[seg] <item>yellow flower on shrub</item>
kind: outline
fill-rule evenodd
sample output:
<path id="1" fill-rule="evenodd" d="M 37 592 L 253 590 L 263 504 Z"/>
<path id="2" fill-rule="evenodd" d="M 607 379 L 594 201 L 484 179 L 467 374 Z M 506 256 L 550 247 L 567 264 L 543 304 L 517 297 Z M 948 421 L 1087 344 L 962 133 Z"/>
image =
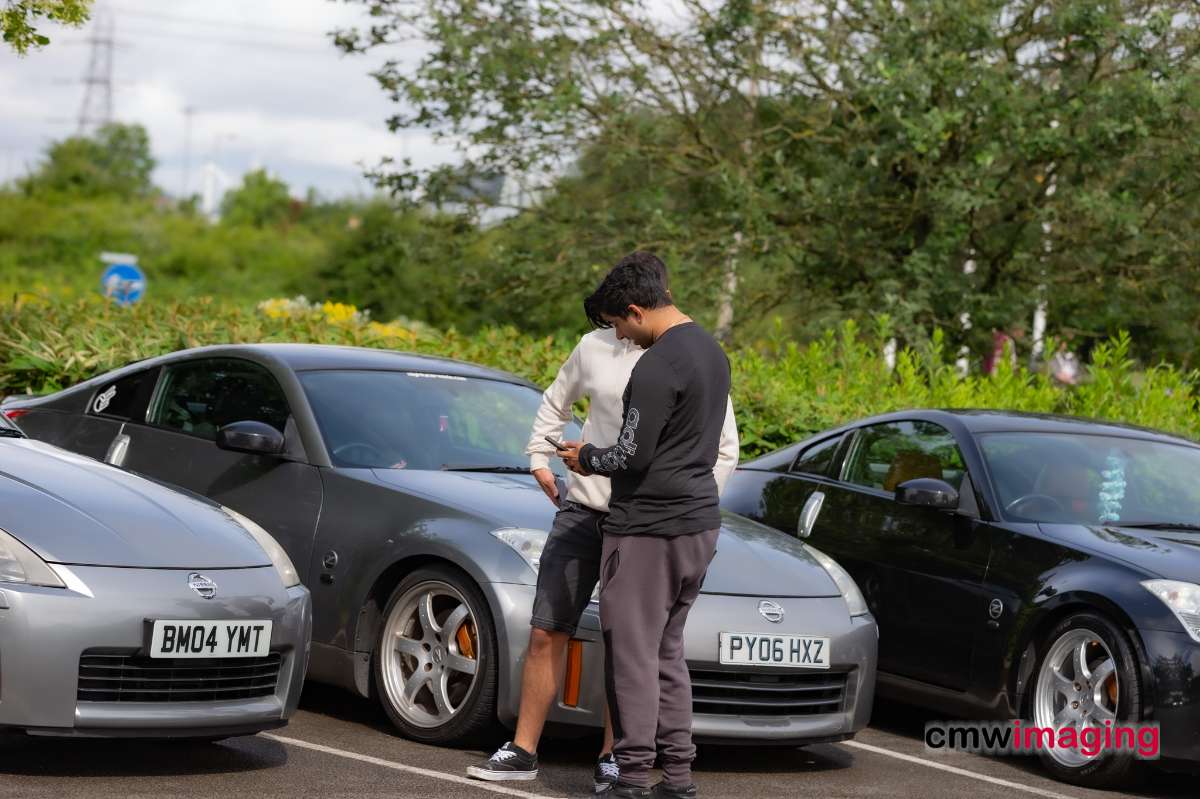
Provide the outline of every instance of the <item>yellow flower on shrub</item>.
<path id="1" fill-rule="evenodd" d="M 416 340 L 418 336 L 417 332 L 407 328 L 398 322 L 393 321 L 388 323 L 371 322 L 367 325 L 370 332 L 382 338 L 393 338 L 400 339 L 411 342 Z"/>
<path id="2" fill-rule="evenodd" d="M 326 319 L 330 322 L 336 324 L 361 323 L 364 319 L 365 315 L 359 311 L 355 306 L 336 302 L 326 301 L 321 307 Z"/>
<path id="3" fill-rule="evenodd" d="M 286 318 L 294 315 L 293 301 L 281 298 L 274 298 L 260 302 L 257 307 L 259 311 L 268 317 L 274 319 Z"/>

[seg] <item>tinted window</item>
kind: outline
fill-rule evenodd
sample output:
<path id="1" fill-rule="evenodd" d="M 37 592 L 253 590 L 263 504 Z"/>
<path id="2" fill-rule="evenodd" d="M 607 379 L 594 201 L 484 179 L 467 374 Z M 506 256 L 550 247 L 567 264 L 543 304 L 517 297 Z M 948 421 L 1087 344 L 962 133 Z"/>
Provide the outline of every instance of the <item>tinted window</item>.
<path id="1" fill-rule="evenodd" d="M 87 411 L 90 414 L 140 422 L 145 420 L 147 408 L 157 380 L 159 369 L 155 368 L 136 373 L 100 387 L 91 398 Z"/>
<path id="2" fill-rule="evenodd" d="M 902 483 L 915 478 L 935 478 L 944 480 L 956 489 L 960 487 L 965 470 L 959 450 L 951 433 L 939 425 L 920 421 L 907 421 L 871 426 L 859 429 L 844 471 L 844 480 L 855 484 L 890 492 Z"/>
<path id="3" fill-rule="evenodd" d="M 1009 517 L 1043 522 L 1106 523 L 1130 522 L 1200 524 L 1200 449 L 1167 443 L 1098 435 L 1031 433 L 993 433 L 979 436 L 980 446 L 1000 502 Z"/>
<path id="4" fill-rule="evenodd" d="M 217 429 L 236 421 L 256 421 L 268 424 L 283 432 L 290 413 L 282 390 L 273 376 L 264 368 L 252 362 L 234 359 L 209 359 L 167 367 L 162 390 L 157 399 L 151 421 L 157 425 L 209 439 L 215 439 Z"/>
<path id="5" fill-rule="evenodd" d="M 299 375 L 334 463 L 339 466 L 438 470 L 446 465 L 528 467 L 525 449 L 541 398 L 541 393 L 529 387 L 497 381 L 430 374 L 383 371 L 313 371 Z M 566 440 L 579 440 L 582 430 L 573 421 L 563 434 Z M 561 462 L 552 458 L 552 468 L 561 472 Z"/>
<path id="6" fill-rule="evenodd" d="M 792 468 L 793 472 L 825 476 L 829 475 L 831 466 L 835 458 L 842 437 L 838 436 L 815 444 L 804 450 L 797 459 Z"/>

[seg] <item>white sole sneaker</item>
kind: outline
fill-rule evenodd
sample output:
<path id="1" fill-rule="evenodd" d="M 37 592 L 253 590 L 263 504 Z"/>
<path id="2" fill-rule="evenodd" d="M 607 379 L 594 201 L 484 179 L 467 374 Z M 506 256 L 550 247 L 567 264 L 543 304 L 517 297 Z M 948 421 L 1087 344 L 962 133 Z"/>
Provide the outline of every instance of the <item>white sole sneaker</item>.
<path id="1" fill-rule="evenodd" d="M 476 766 L 469 766 L 466 771 L 469 777 L 485 781 L 530 781 L 536 779 L 539 773 L 537 769 L 530 771 L 495 771 Z"/>

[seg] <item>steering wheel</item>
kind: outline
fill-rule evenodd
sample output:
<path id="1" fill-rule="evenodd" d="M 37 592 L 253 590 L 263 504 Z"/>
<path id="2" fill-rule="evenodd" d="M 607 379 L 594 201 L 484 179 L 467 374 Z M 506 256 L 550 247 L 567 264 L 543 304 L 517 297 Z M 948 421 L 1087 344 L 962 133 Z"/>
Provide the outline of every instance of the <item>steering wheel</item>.
<path id="1" fill-rule="evenodd" d="M 1026 516 L 1018 509 L 1027 503 L 1040 501 L 1048 504 L 1052 512 L 1062 515 L 1066 515 L 1066 509 L 1059 500 L 1049 495 L 1040 493 L 1031 493 L 1020 496 L 1005 506 L 1005 511 L 1017 515 Z"/>
<path id="2" fill-rule="evenodd" d="M 376 464 L 383 464 L 387 459 L 382 452 L 373 445 L 364 442 L 350 441 L 336 447 L 331 451 L 335 457 L 357 465 Z M 356 453 L 368 456 L 364 458 L 349 456 L 346 453 Z"/>

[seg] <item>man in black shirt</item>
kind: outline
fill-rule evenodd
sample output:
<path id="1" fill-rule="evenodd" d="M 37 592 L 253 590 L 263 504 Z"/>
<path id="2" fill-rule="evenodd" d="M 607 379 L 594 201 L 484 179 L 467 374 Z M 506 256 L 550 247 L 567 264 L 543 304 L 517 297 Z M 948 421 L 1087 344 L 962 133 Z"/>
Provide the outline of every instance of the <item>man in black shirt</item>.
<path id="1" fill-rule="evenodd" d="M 620 439 L 608 448 L 573 441 L 560 453 L 569 468 L 580 473 L 609 475 L 613 492 L 603 530 L 600 609 L 606 652 L 607 687 L 615 737 L 614 753 L 620 768 L 620 781 L 606 792 L 617 797 L 696 797 L 690 768 L 696 752 L 691 737 L 691 687 L 683 650 L 683 629 L 715 550 L 720 521 L 717 487 L 713 474 L 730 385 L 730 365 L 719 343 L 674 305 L 661 280 L 656 257 L 639 251 L 619 261 L 589 300 L 621 339 L 628 339 L 648 350 L 635 366 L 624 394 L 624 414 Z M 656 753 L 660 755 L 665 780 L 650 790 L 649 779 Z"/>

